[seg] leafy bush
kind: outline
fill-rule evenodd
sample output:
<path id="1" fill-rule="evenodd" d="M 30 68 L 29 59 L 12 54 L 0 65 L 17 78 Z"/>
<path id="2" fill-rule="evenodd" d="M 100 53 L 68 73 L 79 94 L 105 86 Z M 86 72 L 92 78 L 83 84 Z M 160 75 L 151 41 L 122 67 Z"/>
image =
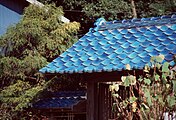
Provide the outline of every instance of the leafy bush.
<path id="1" fill-rule="evenodd" d="M 147 64 L 144 68 L 143 71 L 143 75 L 139 76 L 135 75 L 135 71 L 133 75 L 129 74 L 128 76 L 122 76 L 121 78 L 122 82 L 119 84 L 114 84 L 110 86 L 110 89 L 116 102 L 114 103 L 114 107 L 117 110 L 119 117 L 122 117 L 126 119 L 132 120 L 134 116 L 138 116 L 141 120 L 159 120 L 164 119 L 164 114 L 167 112 L 174 117 L 173 114 L 176 110 L 176 72 L 170 67 L 168 62 L 163 62 L 164 57 L 165 56 L 161 55 L 160 56 L 156 56 L 151 58 L 151 66 L 150 68 Z M 129 88 L 129 95 L 126 99 L 122 100 L 121 96 L 117 93 L 119 89 L 119 85 L 121 85 Z M 128 64 L 125 69 L 130 70 L 130 66 Z M 137 91 L 137 94 L 134 92 Z"/>

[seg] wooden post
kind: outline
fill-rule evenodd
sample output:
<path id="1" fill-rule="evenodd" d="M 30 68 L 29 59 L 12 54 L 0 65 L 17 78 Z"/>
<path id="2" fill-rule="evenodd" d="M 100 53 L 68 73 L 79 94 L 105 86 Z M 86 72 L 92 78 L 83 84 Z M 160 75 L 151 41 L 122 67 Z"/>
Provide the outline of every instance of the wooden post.
<path id="1" fill-rule="evenodd" d="M 52 111 L 50 114 L 49 120 L 54 120 L 54 116 Z"/>
<path id="2" fill-rule="evenodd" d="M 99 92 L 100 90 L 99 97 L 100 100 L 99 103 L 100 101 L 99 105 L 100 103 L 99 110 L 99 120 L 106 120 L 106 116 L 107 116 L 105 108 L 105 88 L 103 84 L 100 84 L 99 87 Z"/>
<path id="3" fill-rule="evenodd" d="M 98 93 L 97 83 L 95 83 L 91 81 L 92 82 L 87 82 L 87 120 L 98 120 L 98 99 L 97 95 L 98 97 L 97 91 Z"/>

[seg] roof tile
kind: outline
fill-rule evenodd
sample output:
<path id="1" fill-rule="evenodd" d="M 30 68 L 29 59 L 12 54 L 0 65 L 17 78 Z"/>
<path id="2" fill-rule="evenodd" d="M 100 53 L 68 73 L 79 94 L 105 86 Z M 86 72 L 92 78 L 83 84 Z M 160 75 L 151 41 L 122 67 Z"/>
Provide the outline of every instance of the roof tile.
<path id="1" fill-rule="evenodd" d="M 176 54 L 176 15 L 171 15 L 169 16 L 156 17 L 148 18 L 137 19 L 118 21 L 114 21 L 108 22 L 103 19 L 98 19 L 95 24 L 95 28 L 91 28 L 87 34 L 86 34 L 76 43 L 57 58 L 52 62 L 45 67 L 39 70 L 44 73 L 79 73 L 88 72 L 115 71 L 119 71 L 125 69 L 125 65 L 129 63 L 132 68 L 141 69 L 150 62 L 150 57 L 158 55 L 163 54 L 165 57 L 164 61 L 169 61 L 173 66 L 173 55 Z"/>
<path id="2" fill-rule="evenodd" d="M 33 104 L 33 107 L 36 108 L 42 109 L 51 108 L 70 108 L 70 109 L 75 105 L 82 100 L 85 100 L 86 98 L 86 96 L 85 91 L 62 91 L 58 92 L 51 92 L 47 93 L 49 94 L 49 97 L 45 98 L 43 98 Z"/>

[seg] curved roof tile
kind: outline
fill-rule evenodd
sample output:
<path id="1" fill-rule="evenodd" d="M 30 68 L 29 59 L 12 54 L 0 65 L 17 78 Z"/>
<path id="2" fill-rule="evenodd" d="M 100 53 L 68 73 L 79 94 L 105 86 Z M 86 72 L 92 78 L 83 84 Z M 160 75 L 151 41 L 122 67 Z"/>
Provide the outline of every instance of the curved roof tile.
<path id="1" fill-rule="evenodd" d="M 146 65 L 149 61 L 150 57 L 162 54 L 165 55 L 165 60 L 173 64 L 173 60 L 172 56 L 176 53 L 176 15 L 172 15 L 168 16 L 157 17 L 137 19 L 118 21 L 113 21 L 107 22 L 102 18 L 97 20 L 95 24 L 95 28 L 91 28 L 88 33 L 83 36 L 81 39 L 52 62 L 45 67 L 39 70 L 43 73 L 80 73 L 87 72 L 92 73 L 90 72 L 112 71 L 119 71 L 125 69 L 125 65 L 129 63 L 132 68 L 140 69 Z"/>

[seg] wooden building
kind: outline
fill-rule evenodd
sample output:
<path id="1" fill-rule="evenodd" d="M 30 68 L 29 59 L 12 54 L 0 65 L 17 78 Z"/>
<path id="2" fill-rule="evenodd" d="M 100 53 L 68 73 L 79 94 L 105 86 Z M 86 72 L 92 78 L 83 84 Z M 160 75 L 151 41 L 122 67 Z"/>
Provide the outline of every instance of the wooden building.
<path id="1" fill-rule="evenodd" d="M 170 65 L 174 65 L 173 56 L 176 52 L 176 15 L 165 16 L 157 17 L 136 19 L 117 21 L 106 21 L 102 18 L 98 19 L 95 23 L 95 27 L 90 29 L 88 33 L 87 33 L 75 43 L 72 47 L 68 49 L 57 58 L 55 59 L 45 67 L 39 70 L 46 75 L 54 75 L 67 74 L 71 75 L 76 74 L 82 75 L 83 79 L 87 82 L 87 120 L 109 120 L 114 118 L 117 116 L 111 110 L 113 100 L 109 91 L 109 84 L 113 82 L 121 81 L 121 76 L 127 75 L 129 73 L 134 74 L 134 70 L 137 76 L 143 74 L 142 71 L 143 67 L 147 64 L 151 67 L 150 60 L 151 56 L 165 55 L 164 61 L 170 62 Z M 128 96 L 128 90 L 124 90 L 121 88 L 119 93 L 125 96 Z M 130 65 L 132 70 L 127 72 L 126 67 L 124 67 L 128 64 Z"/>

